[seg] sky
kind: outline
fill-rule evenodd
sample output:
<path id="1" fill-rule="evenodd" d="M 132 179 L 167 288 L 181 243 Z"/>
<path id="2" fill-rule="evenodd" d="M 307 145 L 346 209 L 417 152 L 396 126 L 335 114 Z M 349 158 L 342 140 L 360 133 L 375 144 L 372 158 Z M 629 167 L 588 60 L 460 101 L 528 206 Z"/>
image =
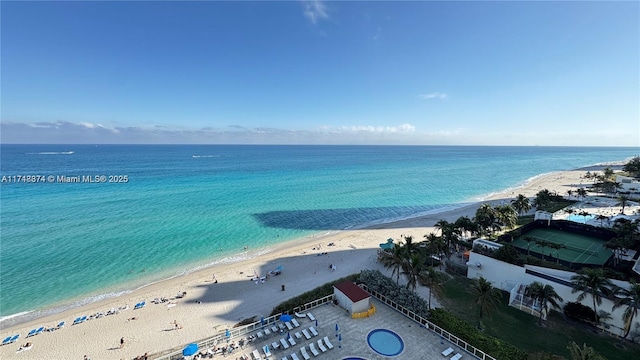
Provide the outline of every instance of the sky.
<path id="1" fill-rule="evenodd" d="M 0 138 L 3 143 L 256 144 L 532 145 L 581 146 L 640 146 L 640 2 L 547 2 L 323 1 L 307 1 L 224 2 L 220 1 L 173 2 L 128 1 L 118 2 L 11 2 L 1 1 L 1 79 Z"/>

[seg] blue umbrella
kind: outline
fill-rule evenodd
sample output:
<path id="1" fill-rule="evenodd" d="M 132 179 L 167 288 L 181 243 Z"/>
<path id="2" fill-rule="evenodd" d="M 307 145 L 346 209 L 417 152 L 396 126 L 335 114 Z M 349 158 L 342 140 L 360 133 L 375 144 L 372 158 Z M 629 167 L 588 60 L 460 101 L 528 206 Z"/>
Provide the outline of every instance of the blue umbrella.
<path id="1" fill-rule="evenodd" d="M 190 344 L 188 344 L 183 350 L 182 352 L 183 356 L 190 356 L 196 354 L 198 350 L 198 345 L 194 343 Z"/>
<path id="2" fill-rule="evenodd" d="M 292 316 L 287 314 L 284 314 L 280 316 L 280 321 L 285 322 L 291 321 L 292 320 Z"/>
<path id="3" fill-rule="evenodd" d="M 341 348 L 341 342 L 342 338 L 340 333 L 338 337 L 339 343 L 339 348 Z"/>
<path id="4" fill-rule="evenodd" d="M 287 332 L 287 339 L 291 338 L 290 337 L 290 332 Z"/>
<path id="5" fill-rule="evenodd" d="M 260 323 L 262 327 L 263 325 L 264 327 L 264 317 L 261 317 Z"/>
<path id="6" fill-rule="evenodd" d="M 316 318 L 315 322 L 315 326 L 318 326 L 318 322 Z"/>
<path id="7" fill-rule="evenodd" d="M 338 335 L 339 327 L 337 323 L 336 324 L 335 328 L 336 334 L 336 338 Z"/>
<path id="8" fill-rule="evenodd" d="M 228 330 L 230 329 L 226 329 L 225 334 L 226 337 L 230 337 L 231 335 L 230 331 Z"/>

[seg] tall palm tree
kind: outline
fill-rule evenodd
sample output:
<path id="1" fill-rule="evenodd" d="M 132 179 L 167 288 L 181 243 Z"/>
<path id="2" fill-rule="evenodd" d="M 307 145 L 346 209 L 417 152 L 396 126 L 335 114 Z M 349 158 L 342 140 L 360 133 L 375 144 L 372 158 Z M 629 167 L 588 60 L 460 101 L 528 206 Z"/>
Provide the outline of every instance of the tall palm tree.
<path id="1" fill-rule="evenodd" d="M 542 258 L 543 260 L 545 255 L 544 253 L 544 249 L 547 247 L 550 247 L 550 244 L 554 244 L 545 240 L 539 239 L 541 240 L 535 240 L 535 244 L 541 248 L 541 252 Z"/>
<path id="2" fill-rule="evenodd" d="M 541 282 L 535 281 L 528 286 L 525 292 L 528 296 L 537 300 L 540 302 L 541 309 L 538 321 L 540 325 L 542 321 L 543 311 L 548 314 L 549 306 L 550 305 L 555 308 L 560 309 L 559 302 L 563 301 L 562 297 L 559 296 L 551 285 L 547 284 L 542 284 Z"/>
<path id="3" fill-rule="evenodd" d="M 587 191 L 583 188 L 578 188 L 576 191 L 577 195 L 582 199 L 587 195 Z"/>
<path id="4" fill-rule="evenodd" d="M 640 306 L 640 283 L 637 283 L 635 279 L 631 279 L 629 289 L 625 289 L 618 287 L 614 288 L 615 298 L 612 310 L 614 310 L 621 306 L 627 306 L 622 316 L 625 326 L 625 332 L 623 338 L 626 338 L 629 334 L 634 317 L 638 315 L 638 309 Z"/>
<path id="5" fill-rule="evenodd" d="M 539 191 L 536 195 L 536 197 L 533 203 L 534 206 L 539 210 L 545 207 L 550 201 L 551 203 L 551 197 L 552 197 L 551 193 L 548 189 L 544 189 Z"/>
<path id="6" fill-rule="evenodd" d="M 571 356 L 571 360 L 606 360 L 602 356 L 595 352 L 595 351 L 592 347 L 588 347 L 584 342 L 582 348 L 574 342 L 572 340 L 567 347 L 570 352 Z"/>
<path id="7" fill-rule="evenodd" d="M 609 180 L 613 179 L 614 171 L 610 168 L 608 167 L 603 170 L 604 181 L 605 180 Z"/>
<path id="8" fill-rule="evenodd" d="M 518 214 L 515 208 L 510 205 L 501 205 L 495 207 L 495 211 L 497 220 L 505 227 L 508 229 L 514 228 L 517 223 L 518 218 Z"/>
<path id="9" fill-rule="evenodd" d="M 434 227 L 441 231 L 441 235 L 446 245 L 447 252 L 447 257 L 450 257 L 451 249 L 451 245 L 457 240 L 455 236 L 458 232 L 454 223 L 450 223 L 445 220 L 439 220 Z"/>
<path id="10" fill-rule="evenodd" d="M 578 213 L 579 216 L 583 216 L 584 218 L 584 222 L 586 225 L 587 217 L 591 215 L 589 212 L 585 211 L 582 211 Z"/>
<path id="11" fill-rule="evenodd" d="M 608 217 L 602 214 L 598 214 L 597 216 L 596 214 L 596 220 L 599 220 L 601 223 L 601 227 L 603 227 L 603 221 L 608 219 Z"/>
<path id="12" fill-rule="evenodd" d="M 431 298 L 434 293 L 437 295 L 441 293 L 442 289 L 441 277 L 437 271 L 433 267 L 429 267 L 424 271 L 420 273 L 419 278 L 422 283 L 429 288 L 428 309 L 431 309 Z"/>
<path id="13" fill-rule="evenodd" d="M 396 275 L 396 281 L 399 285 L 399 279 L 403 265 L 405 260 L 403 248 L 399 244 L 395 244 L 389 251 L 382 252 L 381 261 L 385 268 L 389 269 L 390 267 L 392 270 L 392 277 Z"/>
<path id="14" fill-rule="evenodd" d="M 597 269 L 585 268 L 570 278 L 573 286 L 572 293 L 581 292 L 577 298 L 578 302 L 582 301 L 588 295 L 592 297 L 594 314 L 594 322 L 598 324 L 597 308 L 602 302 L 602 295 L 608 295 L 613 287 L 613 283 L 607 278 L 606 278 L 602 269 Z"/>
<path id="15" fill-rule="evenodd" d="M 409 256 L 404 262 L 402 274 L 406 276 L 407 280 L 407 288 L 415 291 L 419 275 L 424 269 L 424 260 L 420 254 L 412 254 L 404 253 Z"/>
<path id="16" fill-rule="evenodd" d="M 437 236 L 435 233 L 432 232 L 424 236 L 427 244 L 427 252 L 431 255 L 435 255 L 439 257 L 445 250 L 445 244 L 442 238 Z"/>
<path id="17" fill-rule="evenodd" d="M 621 206 L 621 214 L 624 214 L 625 207 L 627 206 L 630 200 L 628 196 L 624 195 L 620 195 L 618 199 L 620 201 L 615 205 L 620 206 Z"/>
<path id="18" fill-rule="evenodd" d="M 530 254 L 531 241 L 532 242 L 536 243 L 535 239 L 529 236 L 525 236 L 524 235 L 523 240 L 527 242 L 527 256 L 531 255 Z"/>
<path id="19" fill-rule="evenodd" d="M 555 250 L 556 256 L 556 263 L 559 263 L 559 250 L 562 249 L 566 248 L 567 247 L 563 244 L 552 243 L 548 243 L 548 245 L 547 246 Z"/>
<path id="20" fill-rule="evenodd" d="M 520 216 L 521 214 L 528 212 L 531 208 L 531 204 L 529 198 L 522 194 L 519 194 L 515 199 L 511 201 L 512 206 L 513 206 Z"/>
<path id="21" fill-rule="evenodd" d="M 491 285 L 493 284 L 483 277 L 478 278 L 473 280 L 473 284 L 471 288 L 471 291 L 475 297 L 475 302 L 479 307 L 479 316 L 481 321 L 484 313 L 488 314 L 496 306 L 500 299 L 501 295 L 499 291 Z"/>
<path id="22" fill-rule="evenodd" d="M 404 248 L 405 254 L 407 258 L 414 253 L 417 249 L 414 244 L 413 241 L 413 236 L 405 236 L 404 239 L 405 239 Z"/>
<path id="23" fill-rule="evenodd" d="M 480 232 L 484 235 L 488 235 L 492 231 L 492 227 L 495 222 L 496 217 L 495 210 L 490 204 L 484 203 L 476 210 L 475 218 L 474 219 L 478 226 Z"/>
<path id="24" fill-rule="evenodd" d="M 474 223 L 469 217 L 465 216 L 460 216 L 455 222 L 455 226 L 459 233 L 465 238 L 467 233 L 471 233 L 474 231 L 476 227 Z"/>

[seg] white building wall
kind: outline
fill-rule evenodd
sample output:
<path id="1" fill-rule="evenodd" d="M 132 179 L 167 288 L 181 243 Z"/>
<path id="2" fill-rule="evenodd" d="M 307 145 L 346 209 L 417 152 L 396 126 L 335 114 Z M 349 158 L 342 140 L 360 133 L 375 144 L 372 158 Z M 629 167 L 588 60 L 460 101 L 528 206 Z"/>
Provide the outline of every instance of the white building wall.
<path id="1" fill-rule="evenodd" d="M 522 267 L 503 262 L 481 254 L 471 252 L 470 255 L 467 277 L 472 279 L 474 278 L 483 277 L 491 282 L 493 286 L 504 291 L 511 291 L 518 283 L 527 285 L 535 281 L 553 286 L 554 290 L 565 300 L 559 305 L 562 307 L 568 302 L 575 302 L 580 293 L 571 293 L 572 287 L 561 284 L 530 274 L 526 274 L 524 270 L 528 269 L 569 282 L 571 277 L 576 273 L 566 271 L 528 265 Z M 612 319 L 608 320 L 608 323 L 617 328 L 621 329 L 625 326 L 622 320 L 622 315 L 625 310 L 624 306 L 612 311 L 613 302 L 608 299 L 603 298 L 602 304 L 597 306 L 598 311 L 602 310 L 611 314 Z M 593 308 L 592 298 L 587 295 L 581 303 L 586 306 Z M 616 285 L 627 288 L 631 285 L 627 282 L 612 280 Z M 637 316 L 631 327 L 632 331 L 635 329 L 635 324 L 640 324 L 640 320 Z M 480 267 L 475 265 L 479 263 Z M 621 334 L 619 331 L 615 333 Z"/>
<path id="2" fill-rule="evenodd" d="M 350 313 L 353 314 L 353 313 L 364 312 L 369 310 L 369 299 L 371 298 L 367 298 L 360 301 L 353 303 L 352 306 Z"/>
<path id="3" fill-rule="evenodd" d="M 334 289 L 334 294 L 335 298 L 338 302 L 338 305 L 343 308 L 347 310 L 351 313 L 352 311 L 352 303 L 350 299 L 343 293 L 335 288 Z"/>

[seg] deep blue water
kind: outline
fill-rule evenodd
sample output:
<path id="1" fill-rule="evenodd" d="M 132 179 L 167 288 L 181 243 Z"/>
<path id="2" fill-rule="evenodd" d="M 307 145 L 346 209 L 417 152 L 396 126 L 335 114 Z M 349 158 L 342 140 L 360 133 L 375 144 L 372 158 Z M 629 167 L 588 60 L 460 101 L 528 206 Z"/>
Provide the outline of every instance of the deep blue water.
<path id="1" fill-rule="evenodd" d="M 287 240 L 406 217 L 461 205 L 498 191 L 517 186 L 536 175 L 604 162 L 624 160 L 640 153 L 639 148 L 498 147 L 408 146 L 267 146 L 1 145 L 1 175 L 7 177 L 0 187 L 0 290 L 0 316 L 4 317 L 21 312 L 92 301 L 220 261 L 235 261 L 249 255 L 242 248 L 265 249 Z M 57 176 L 128 176 L 125 183 L 61 183 L 56 180 L 36 183 L 12 183 L 16 175 Z"/>

